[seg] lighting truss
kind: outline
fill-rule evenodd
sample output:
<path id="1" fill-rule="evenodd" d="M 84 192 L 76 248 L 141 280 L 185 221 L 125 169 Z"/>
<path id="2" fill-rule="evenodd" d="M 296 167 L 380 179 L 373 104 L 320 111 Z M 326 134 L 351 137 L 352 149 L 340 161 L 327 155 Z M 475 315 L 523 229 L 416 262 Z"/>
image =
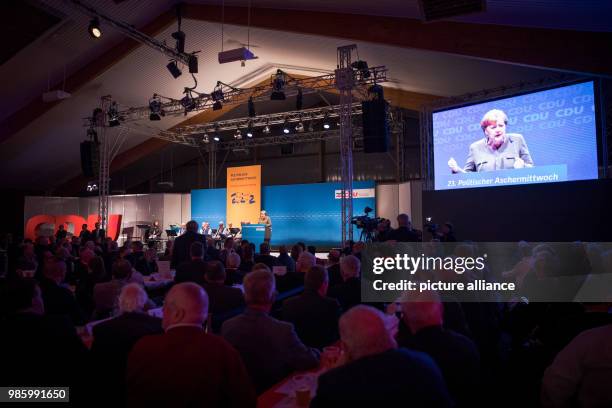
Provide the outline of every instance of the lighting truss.
<path id="1" fill-rule="evenodd" d="M 250 122 L 252 131 L 270 126 L 283 124 L 286 117 L 288 123 L 300 123 L 300 114 L 309 113 L 315 121 L 319 121 L 327 115 L 335 118 L 339 117 L 340 106 L 328 107 L 265 115 L 251 118 L 247 117 L 179 128 L 170 131 L 162 130 L 148 126 L 148 122 L 127 124 L 121 126 L 135 132 L 150 135 L 166 141 L 196 148 L 201 148 L 209 143 L 213 145 L 213 135 L 217 134 L 222 131 L 229 132 L 235 132 L 237 127 L 246 131 Z M 306 143 L 321 140 L 339 138 L 339 128 L 325 130 L 320 128 L 313 131 L 308 130 L 310 120 L 303 116 L 301 117 L 306 129 L 303 133 L 296 133 L 259 136 L 251 138 L 243 138 L 239 140 L 233 138 L 214 143 L 218 151 L 244 147 L 278 145 L 289 143 Z M 401 115 L 392 110 L 389 120 L 390 132 L 393 134 L 402 133 Z M 353 103 L 352 110 L 354 116 L 362 115 L 361 103 Z M 361 127 L 357 126 L 353 129 L 357 136 L 356 140 L 360 140 L 362 133 Z"/>
<path id="2" fill-rule="evenodd" d="M 214 90 L 223 90 L 223 105 L 237 105 L 247 103 L 250 97 L 255 101 L 269 101 L 273 88 L 273 84 L 276 74 L 272 74 L 269 84 L 248 88 L 236 88 L 226 84 L 218 83 Z M 287 81 L 284 86 L 284 91 L 287 97 L 296 96 L 301 88 L 302 94 L 312 94 L 320 91 L 336 89 L 336 82 L 335 73 L 315 77 L 303 78 L 293 78 L 287 75 Z M 372 84 L 386 82 L 387 67 L 382 66 L 369 68 L 370 76 L 365 78 L 358 71 L 354 71 L 355 77 L 355 87 L 367 86 Z M 132 107 L 119 112 L 120 116 L 127 122 L 149 118 L 150 110 L 148 105 L 140 107 Z M 161 108 L 167 116 L 184 114 L 185 110 L 178 99 L 164 98 Z M 214 102 L 212 94 L 198 93 L 194 98 L 195 107 L 193 111 L 200 111 L 212 110 Z"/>
<path id="3" fill-rule="evenodd" d="M 187 66 L 191 67 L 197 59 L 195 55 L 177 51 L 177 50 L 168 46 L 164 43 L 137 30 L 132 26 L 124 22 L 118 21 L 88 5 L 78 0 L 65 0 L 65 2 L 77 10 L 87 15 L 92 18 L 97 18 L 101 21 L 113 27 L 125 35 L 166 55 L 168 58 L 179 61 Z"/>

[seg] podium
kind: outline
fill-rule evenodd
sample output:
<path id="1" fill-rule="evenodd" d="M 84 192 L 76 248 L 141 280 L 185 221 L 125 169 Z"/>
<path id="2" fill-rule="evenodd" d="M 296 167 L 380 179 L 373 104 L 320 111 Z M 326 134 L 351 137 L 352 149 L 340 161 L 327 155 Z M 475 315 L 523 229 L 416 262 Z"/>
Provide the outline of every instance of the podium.
<path id="1" fill-rule="evenodd" d="M 256 250 L 259 250 L 259 245 L 264 242 L 265 234 L 265 224 L 242 224 L 242 240 L 247 240 L 255 245 Z"/>

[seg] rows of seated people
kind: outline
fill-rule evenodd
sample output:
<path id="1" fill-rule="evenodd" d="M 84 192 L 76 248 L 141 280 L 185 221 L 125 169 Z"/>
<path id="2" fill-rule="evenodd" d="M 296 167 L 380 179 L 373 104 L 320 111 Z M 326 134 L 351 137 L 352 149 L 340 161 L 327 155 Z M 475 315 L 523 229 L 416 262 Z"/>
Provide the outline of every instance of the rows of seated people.
<path id="1" fill-rule="evenodd" d="M 608 386 L 612 371 L 612 303 L 542 303 L 460 302 L 428 291 L 398 304 L 361 304 L 361 242 L 346 250 L 331 250 L 325 261 L 316 257 L 315 249 L 299 243 L 290 248 L 280 247 L 278 256 L 272 256 L 265 242 L 256 254 L 251 243 L 226 240 L 222 249 L 217 250 L 192 228 L 195 221 L 163 256 L 177 269 L 173 284 L 156 293 L 143 285 L 146 276 L 156 272 L 156 254 L 136 242 L 118 248 L 115 242 L 68 240 L 24 242 L 13 272 L 0 281 L 0 302 L 2 366 L 0 385 L 71 386 L 70 397 L 73 403 L 139 406 L 255 406 L 257 397 L 293 372 L 318 368 L 323 347 L 339 343 L 343 352 L 337 367 L 319 376 L 317 390 L 310 406 L 387 405 L 398 399 L 412 406 L 514 406 L 518 405 L 571 406 L 612 406 L 612 387 Z M 552 257 L 549 249 L 522 243 L 517 247 L 517 265 L 503 277 L 522 284 L 538 274 L 540 256 Z M 99 319 L 107 319 L 93 326 L 93 340 L 88 350 L 74 327 Z M 162 304 L 162 319 L 146 313 Z M 469 251 L 471 244 L 457 244 L 456 252 Z"/>

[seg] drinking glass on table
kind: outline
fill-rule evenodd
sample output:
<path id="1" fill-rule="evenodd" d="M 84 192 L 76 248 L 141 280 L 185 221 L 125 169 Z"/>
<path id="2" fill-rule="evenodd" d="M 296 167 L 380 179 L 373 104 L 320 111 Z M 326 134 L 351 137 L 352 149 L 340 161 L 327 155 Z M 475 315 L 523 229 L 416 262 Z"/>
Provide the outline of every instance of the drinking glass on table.
<path id="1" fill-rule="evenodd" d="M 321 358 L 323 368 L 328 369 L 335 368 L 338 364 L 341 352 L 340 348 L 336 346 L 329 346 L 323 348 L 322 359 Z"/>
<path id="2" fill-rule="evenodd" d="M 297 406 L 301 406 L 306 407 L 309 405 L 311 397 L 311 384 L 312 378 L 306 375 L 295 375 L 292 379 L 294 386 L 295 394 L 295 398 Z"/>

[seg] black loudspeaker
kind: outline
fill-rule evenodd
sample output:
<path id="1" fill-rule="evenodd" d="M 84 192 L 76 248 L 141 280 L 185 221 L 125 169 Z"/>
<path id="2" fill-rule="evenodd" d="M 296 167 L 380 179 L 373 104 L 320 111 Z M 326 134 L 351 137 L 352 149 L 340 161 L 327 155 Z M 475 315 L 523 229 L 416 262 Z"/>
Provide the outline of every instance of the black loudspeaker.
<path id="1" fill-rule="evenodd" d="M 364 153 L 387 152 L 390 144 L 390 138 L 389 125 L 387 120 L 388 112 L 388 103 L 383 99 L 375 99 L 362 102 L 362 116 Z"/>
<path id="2" fill-rule="evenodd" d="M 99 160 L 100 156 L 99 149 L 99 144 L 95 142 L 91 141 L 85 141 L 80 144 L 81 164 L 82 171 L 84 176 L 88 178 L 97 178 L 99 175 Z"/>

